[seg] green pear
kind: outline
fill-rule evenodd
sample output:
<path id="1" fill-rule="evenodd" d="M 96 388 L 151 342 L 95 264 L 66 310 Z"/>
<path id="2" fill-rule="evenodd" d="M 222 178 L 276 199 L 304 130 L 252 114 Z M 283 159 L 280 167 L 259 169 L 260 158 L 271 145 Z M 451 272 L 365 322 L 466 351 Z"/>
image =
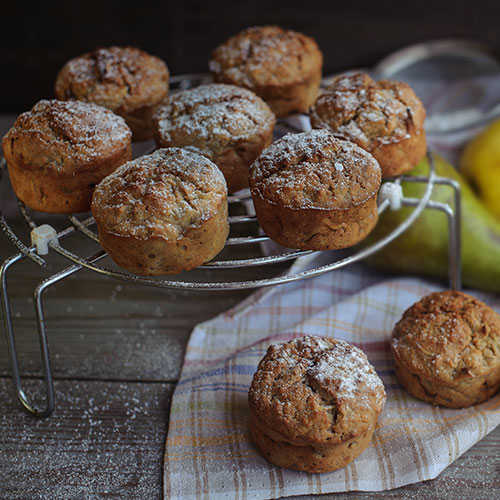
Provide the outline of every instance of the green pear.
<path id="1" fill-rule="evenodd" d="M 486 208 L 464 179 L 452 166 L 439 156 L 435 155 L 436 175 L 457 180 L 461 185 L 462 215 L 461 227 L 462 243 L 462 282 L 466 286 L 500 293 L 500 224 Z M 448 230 L 447 215 L 436 210 L 425 209 L 412 226 L 397 239 L 369 258 L 367 262 L 379 269 L 396 273 L 419 274 L 441 277 L 448 277 Z M 397 211 L 386 210 L 381 216 L 377 225 L 363 245 L 373 242 L 390 232 L 407 217 L 413 208 L 404 207 Z M 453 191 L 451 187 L 435 185 L 430 199 L 446 203 L 453 207 Z M 404 196 L 421 198 L 425 190 L 425 184 L 402 182 Z M 413 169 L 409 175 L 427 175 L 429 171 L 428 161 L 424 160 Z"/>

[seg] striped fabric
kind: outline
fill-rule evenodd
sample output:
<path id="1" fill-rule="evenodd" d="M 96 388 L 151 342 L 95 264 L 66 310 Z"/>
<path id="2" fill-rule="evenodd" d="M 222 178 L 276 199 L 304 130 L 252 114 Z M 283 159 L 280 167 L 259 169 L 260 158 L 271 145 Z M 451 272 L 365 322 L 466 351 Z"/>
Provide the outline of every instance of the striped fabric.
<path id="1" fill-rule="evenodd" d="M 410 397 L 399 385 L 394 375 L 388 344 L 393 325 L 408 306 L 436 288 L 422 281 L 411 279 L 400 279 L 368 286 L 374 279 L 357 272 L 339 271 L 315 279 L 258 292 L 238 307 L 195 328 L 189 342 L 180 381 L 173 397 L 165 455 L 164 486 L 165 498 L 222 498 L 255 499 L 356 490 L 384 490 L 433 478 L 465 451 L 500 423 L 500 395 L 471 409 L 453 410 L 434 407 Z M 272 466 L 261 457 L 249 440 L 247 426 L 247 391 L 257 365 L 270 343 L 285 341 L 305 334 L 328 335 L 347 340 L 363 349 L 383 380 L 389 395 L 371 446 L 345 469 L 317 475 L 291 471 Z M 475 294 L 498 309 L 500 301 Z"/>

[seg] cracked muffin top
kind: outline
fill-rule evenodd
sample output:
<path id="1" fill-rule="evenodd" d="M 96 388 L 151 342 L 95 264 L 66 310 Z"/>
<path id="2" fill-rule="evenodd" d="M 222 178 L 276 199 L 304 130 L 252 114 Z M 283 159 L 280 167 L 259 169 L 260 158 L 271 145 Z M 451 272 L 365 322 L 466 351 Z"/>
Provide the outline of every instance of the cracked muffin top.
<path id="1" fill-rule="evenodd" d="M 286 135 L 266 149 L 251 167 L 249 180 L 252 196 L 258 196 L 270 203 L 293 209 L 326 209 L 345 210 L 359 205 L 375 195 L 381 184 L 381 170 L 378 163 L 372 155 L 351 142 L 340 140 L 327 130 L 323 129 L 304 133 Z"/>
<path id="2" fill-rule="evenodd" d="M 178 148 L 166 148 L 126 163 L 102 181 L 95 189 L 92 204 L 92 212 L 101 227 L 108 232 L 119 236 L 134 237 L 138 239 L 159 238 L 169 241 L 174 241 L 182 237 L 191 228 L 199 227 L 206 221 L 217 214 L 222 203 L 226 203 L 227 195 L 226 182 L 221 172 L 211 161 L 197 153 Z"/>
<path id="3" fill-rule="evenodd" d="M 101 48 L 72 59 L 65 64 L 58 74 L 55 85 L 55 94 L 58 99 L 65 100 L 75 99 L 95 103 L 108 108 L 119 114 L 131 113 L 145 107 L 156 105 L 165 98 L 168 92 L 169 71 L 166 65 L 162 60 L 134 47 L 113 47 Z"/>
<path id="4" fill-rule="evenodd" d="M 272 86 L 290 85 L 301 82 L 321 67 L 322 63 L 322 54 L 314 40 L 307 36 L 297 32 L 283 29 L 277 26 L 262 26 L 248 28 L 229 39 L 213 51 L 209 67 L 216 81 L 233 84 L 250 88 Z"/>
<path id="5" fill-rule="evenodd" d="M 209 84 L 176 93 L 163 105 L 159 106 L 153 118 L 156 142 L 163 147 L 174 146 L 183 147 L 187 146 L 197 150 L 212 160 L 229 148 L 236 148 L 239 142 L 258 140 L 260 136 L 269 134 L 273 130 L 276 120 L 274 115 L 268 105 L 251 91 L 231 85 L 219 84 Z"/>
<path id="6" fill-rule="evenodd" d="M 402 82 L 384 80 L 377 82 L 364 72 L 347 75 L 342 75 L 334 79 L 328 87 L 318 97 L 310 112 L 311 123 L 314 128 L 328 128 L 338 137 L 352 141 L 369 151 L 382 144 L 396 143 L 409 138 L 411 134 L 422 129 L 425 118 L 425 109 L 409 85 Z"/>
<path id="7" fill-rule="evenodd" d="M 413 374 L 448 384 L 453 384 L 468 378 L 483 375 L 491 371 L 500 369 L 500 315 L 478 299 L 457 291 L 435 292 L 425 297 L 405 311 L 400 321 L 395 325 L 391 345 L 394 356 Z"/>
<path id="8" fill-rule="evenodd" d="M 376 420 L 384 405 L 386 397 L 383 384 L 364 354 L 360 349 L 341 340 L 326 337 L 304 336 L 283 344 L 271 345 L 258 367 L 249 390 L 249 404 L 254 415 L 261 423 L 293 444 L 302 445 L 334 445 L 360 435 L 375 425 Z"/>
<path id="9" fill-rule="evenodd" d="M 41 100 L 31 110 L 21 114 L 17 119 L 2 141 L 4 153 L 7 160 L 15 161 L 17 165 L 30 169 L 49 169 L 59 174 L 73 175 L 96 166 L 101 162 L 111 161 L 125 150 L 130 148 L 132 134 L 124 119 L 105 108 L 94 104 L 75 101 Z"/>

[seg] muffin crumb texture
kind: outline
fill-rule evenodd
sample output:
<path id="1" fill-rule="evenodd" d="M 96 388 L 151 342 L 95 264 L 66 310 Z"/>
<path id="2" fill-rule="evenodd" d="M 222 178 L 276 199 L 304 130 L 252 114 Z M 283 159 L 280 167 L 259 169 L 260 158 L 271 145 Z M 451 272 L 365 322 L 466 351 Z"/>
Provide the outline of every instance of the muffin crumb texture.
<path id="1" fill-rule="evenodd" d="M 168 70 L 164 62 L 158 58 L 134 47 L 115 47 L 101 48 L 70 60 L 61 70 L 57 78 L 55 86 L 55 94 L 60 99 L 77 99 L 96 103 L 105 106 L 120 114 L 136 110 L 146 105 L 156 104 L 166 96 L 168 89 Z"/>
<path id="2" fill-rule="evenodd" d="M 249 392 L 249 402 L 251 414 L 251 431 L 257 444 L 268 459 L 277 465 L 314 472 L 330 470 L 344 466 L 362 452 L 370 441 L 378 416 L 382 410 L 386 397 L 382 382 L 361 350 L 341 340 L 323 337 L 307 336 L 295 339 L 285 344 L 271 345 L 256 371 Z M 272 457 L 267 453 L 272 442 Z"/>
<path id="3" fill-rule="evenodd" d="M 100 48 L 72 59 L 65 64 L 57 76 L 54 93 L 59 100 L 70 100 L 74 99 L 101 105 L 124 117 L 132 130 L 135 140 L 146 140 L 152 136 L 152 116 L 156 106 L 168 95 L 169 85 L 169 72 L 165 63 L 160 59 L 134 47 L 114 47 Z"/>
<path id="4" fill-rule="evenodd" d="M 214 51 L 208 68 L 215 74 L 217 78 L 228 79 L 241 85 L 251 87 L 256 84 L 263 85 L 276 85 L 293 83 L 302 78 L 302 73 L 308 73 L 315 69 L 315 61 L 306 57 L 311 54 L 318 55 L 319 51 L 316 43 L 313 39 L 302 34 L 291 30 L 285 30 L 276 26 L 264 26 L 260 27 L 250 27 L 232 37 Z"/>
<path id="5" fill-rule="evenodd" d="M 293 112 L 306 112 L 316 98 L 321 79 L 323 56 L 314 39 L 300 33 L 275 26 L 260 26 L 246 29 L 226 41 L 213 51 L 209 66 L 216 82 L 233 84 L 253 90 L 269 104 L 277 116 L 285 116 Z"/>
<path id="6" fill-rule="evenodd" d="M 383 80 L 377 82 L 364 72 L 337 76 L 320 94 L 310 111 L 311 125 L 315 128 L 328 128 L 338 137 L 354 142 L 364 149 L 372 153 L 379 162 L 385 177 L 400 174 L 409 170 L 419 162 L 426 152 L 425 132 L 423 127 L 425 118 L 425 110 L 422 104 L 409 85 L 403 82 Z"/>
<path id="7" fill-rule="evenodd" d="M 360 205 L 375 194 L 379 188 L 381 180 L 380 168 L 372 156 L 352 142 L 339 140 L 326 130 L 314 130 L 306 133 L 288 134 L 268 147 L 253 165 L 251 176 L 253 190 L 267 200 L 276 203 L 280 203 L 289 208 L 306 209 L 343 209 Z"/>
<path id="8" fill-rule="evenodd" d="M 225 180 L 219 169 L 208 159 L 196 153 L 178 148 L 165 148 L 127 163 L 105 179 L 96 188 L 92 202 L 92 212 L 96 220 L 101 244 L 117 264 L 137 274 L 153 275 L 172 274 L 193 269 L 215 257 L 223 249 L 229 230 L 227 215 L 227 189 Z"/>
<path id="9" fill-rule="evenodd" d="M 378 217 L 376 196 L 381 182 L 381 171 L 378 163 L 372 155 L 353 143 L 336 138 L 330 131 L 323 129 L 297 134 L 289 134 L 274 143 L 262 153 L 250 168 L 249 185 L 258 220 L 265 233 L 272 239 L 285 247 L 316 250 L 326 250 L 346 248 L 355 245 L 368 235 L 375 225 Z"/>
<path id="10" fill-rule="evenodd" d="M 177 148 L 159 149 L 152 154 L 144 156 L 125 164 L 101 182 L 96 188 L 93 201 L 93 211 L 106 214 L 105 223 L 107 229 L 117 235 L 128 235 L 144 239 L 154 236 L 174 240 L 181 237 L 186 228 L 198 226 L 213 215 L 214 209 L 222 203 L 226 196 L 224 178 L 210 161 L 199 155 Z"/>
<path id="11" fill-rule="evenodd" d="M 464 293 L 451 291 L 430 294 L 409 308 L 395 327 L 391 346 L 396 366 L 396 373 L 400 382 L 410 393 L 419 398 L 435 404 L 451 407 L 466 407 L 486 400 L 500 388 L 500 316 L 484 303 Z"/>
<path id="12" fill-rule="evenodd" d="M 4 152 L 7 148 L 9 156 L 23 163 L 26 168 L 34 169 L 38 168 L 51 169 L 69 174 L 79 172 L 116 148 L 130 146 L 131 132 L 123 119 L 104 108 L 91 103 L 84 103 L 76 101 L 41 100 L 31 110 L 19 115 L 13 126 L 3 138 Z M 25 142 L 29 142 L 29 147 L 22 147 Z"/>
<path id="13" fill-rule="evenodd" d="M 269 108 L 263 101 L 250 91 L 233 85 L 219 84 L 209 84 L 176 93 L 156 112 L 157 138 L 160 144 L 166 143 L 170 144 L 176 141 L 176 134 L 186 134 L 185 140 L 193 137 L 201 142 L 199 149 L 203 149 L 203 145 L 214 135 L 226 142 L 244 140 L 254 135 L 257 127 L 274 127 L 275 119 Z M 210 153 L 209 147 L 204 151 Z"/>
<path id="14" fill-rule="evenodd" d="M 163 147 L 184 147 L 202 154 L 214 162 L 223 172 L 227 182 L 229 191 L 233 192 L 248 186 L 248 167 L 272 141 L 276 118 L 266 103 L 251 91 L 231 85 L 221 84 L 210 84 L 179 92 L 158 108 L 154 117 L 154 133 L 157 144 Z"/>
<path id="15" fill-rule="evenodd" d="M 68 213 L 88 211 L 93 190 L 96 184 L 122 164 L 131 159 L 132 154 L 131 145 L 132 134 L 124 119 L 116 115 L 107 109 L 94 104 L 75 101 L 41 100 L 31 110 L 21 114 L 16 120 L 13 126 L 3 138 L 2 145 L 12 185 L 17 197 L 32 209 L 52 213 Z"/>

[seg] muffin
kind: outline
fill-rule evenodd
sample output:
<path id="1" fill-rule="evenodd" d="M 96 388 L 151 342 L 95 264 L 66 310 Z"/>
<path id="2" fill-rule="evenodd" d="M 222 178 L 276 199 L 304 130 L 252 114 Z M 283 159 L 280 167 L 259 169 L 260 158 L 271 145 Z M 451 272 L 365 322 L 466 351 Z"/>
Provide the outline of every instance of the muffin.
<path id="1" fill-rule="evenodd" d="M 229 231 L 226 182 L 221 172 L 210 160 L 194 152 L 177 148 L 158 149 L 153 154 L 140 157 L 125 164 L 105 179 L 96 187 L 92 201 L 92 212 L 96 221 L 101 245 L 118 265 L 136 274 L 147 275 L 173 274 L 192 269 L 212 259 L 223 249 Z"/>
<path id="2" fill-rule="evenodd" d="M 377 82 L 363 72 L 354 74 L 339 76 L 322 92 L 310 110 L 311 125 L 315 128 L 328 128 L 338 137 L 354 142 L 372 154 L 379 162 L 384 178 L 399 175 L 412 169 L 426 154 L 426 140 L 424 128 L 425 108 L 407 83 L 385 80 Z"/>
<path id="3" fill-rule="evenodd" d="M 61 100 L 70 100 L 74 99 L 99 104 L 124 117 L 133 132 L 133 139 L 138 141 L 152 138 L 152 115 L 156 107 L 168 94 L 169 71 L 166 65 L 162 60 L 136 48 L 130 47 L 101 48 L 68 61 L 58 74 L 55 85 L 55 96 Z"/>
<path id="4" fill-rule="evenodd" d="M 354 245 L 367 236 L 377 222 L 377 194 L 381 181 L 381 172 L 378 163 L 370 154 L 353 143 L 335 138 L 328 130 L 317 130 L 306 133 L 290 134 L 272 144 L 251 166 L 249 179 L 251 193 L 259 223 L 268 236 L 285 247 L 316 250 L 340 249 Z"/>
<path id="5" fill-rule="evenodd" d="M 232 84 L 250 89 L 265 100 L 279 118 L 294 112 L 306 112 L 316 98 L 321 80 L 323 56 L 315 41 L 311 38 L 300 33 L 275 26 L 263 26 L 249 28 L 232 37 L 213 51 L 209 66 L 211 72 L 216 82 Z"/>
<path id="6" fill-rule="evenodd" d="M 161 147 L 187 147 L 200 153 L 215 163 L 222 171 L 226 179 L 229 192 L 234 192 L 248 186 L 248 167 L 272 141 L 275 122 L 275 116 L 264 101 L 248 90 L 231 85 L 217 84 L 210 84 L 177 93 L 171 97 L 169 101 L 159 107 L 154 117 L 154 134 L 157 144 Z"/>
<path id="7" fill-rule="evenodd" d="M 370 442 L 378 419 L 386 400 L 385 390 L 382 382 L 362 351 L 344 341 L 325 337 L 305 336 L 280 345 L 271 345 L 254 375 L 249 392 L 250 421 L 249 426 L 252 439 L 267 460 L 278 466 L 308 472 L 325 472 L 344 467 L 362 453 Z"/>
<path id="8" fill-rule="evenodd" d="M 68 213 L 88 211 L 93 190 L 96 184 L 122 164 L 131 159 L 131 131 L 123 119 L 104 108 L 90 103 L 41 100 L 31 110 L 20 115 L 2 140 L 3 151 L 7 164 L 12 186 L 18 198 L 31 208 L 39 211 L 57 213 Z"/>
<path id="9" fill-rule="evenodd" d="M 436 405 L 440 405 L 452 408 L 463 408 L 485 401 L 500 389 L 500 316 L 484 303 L 464 293 L 453 291 L 446 291 L 429 294 L 407 310 L 394 328 L 391 346 L 397 378 L 409 393 L 418 398 Z"/>

